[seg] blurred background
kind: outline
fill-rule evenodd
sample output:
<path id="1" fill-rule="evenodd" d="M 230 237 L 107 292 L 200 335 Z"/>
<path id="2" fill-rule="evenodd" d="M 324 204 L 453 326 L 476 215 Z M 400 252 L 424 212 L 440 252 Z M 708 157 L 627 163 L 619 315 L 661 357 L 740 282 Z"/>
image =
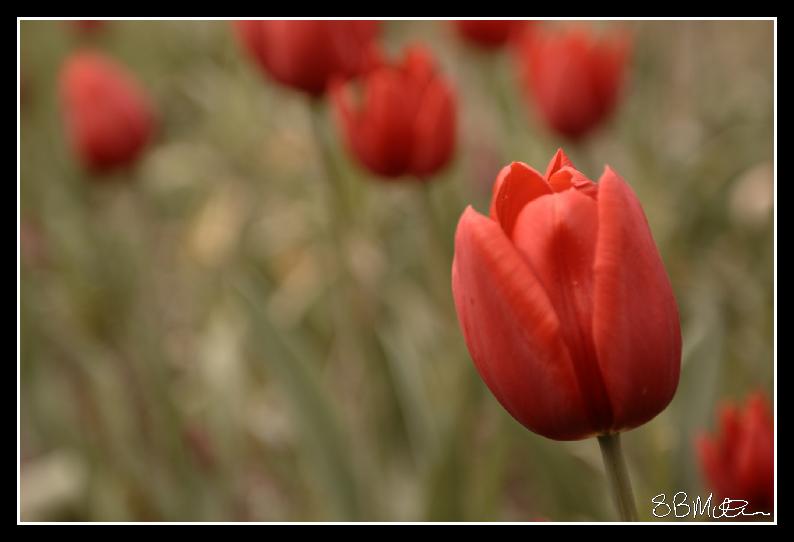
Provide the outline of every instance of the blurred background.
<path id="1" fill-rule="evenodd" d="M 599 521 L 616 519 L 596 441 L 554 442 L 524 430 L 493 398 L 475 371 L 457 323 L 449 282 L 454 227 L 467 203 L 486 212 L 492 183 L 503 164 L 523 160 L 542 172 L 559 145 L 591 179 L 608 163 L 632 185 L 643 204 L 675 290 L 681 314 L 684 348 L 680 386 L 672 404 L 653 421 L 625 435 L 624 443 L 641 519 L 650 520 L 651 496 L 679 491 L 707 495 L 693 448 L 693 436 L 715 426 L 715 407 L 721 400 L 773 389 L 773 22 L 586 22 L 600 29 L 627 27 L 634 41 L 624 96 L 610 120 L 583 143 L 572 145 L 547 132 L 523 99 L 509 52 L 485 53 L 463 43 L 447 21 L 385 21 L 381 41 L 393 55 L 417 39 L 429 45 L 458 94 L 458 142 L 454 162 L 427 185 L 379 180 L 359 167 L 341 145 L 331 115 L 323 110 L 320 129 L 327 136 L 342 183 L 332 189 L 323 173 L 306 97 L 265 80 L 235 39 L 229 21 L 113 21 L 87 36 L 61 21 L 21 21 L 21 69 L 19 214 L 20 254 L 20 472 L 22 521 L 83 521 Z M 135 74 L 154 99 L 160 117 L 156 139 L 132 171 L 99 181 L 85 173 L 66 143 L 57 90 L 58 69 L 68 54 L 86 45 L 105 51 Z"/>

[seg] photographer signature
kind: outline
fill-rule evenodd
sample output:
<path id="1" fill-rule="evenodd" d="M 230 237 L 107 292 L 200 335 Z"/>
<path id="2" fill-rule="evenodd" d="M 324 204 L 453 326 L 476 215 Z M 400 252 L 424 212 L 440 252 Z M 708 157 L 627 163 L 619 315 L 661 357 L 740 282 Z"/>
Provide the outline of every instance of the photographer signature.
<path id="1" fill-rule="evenodd" d="M 674 494 L 670 503 L 666 503 L 666 495 L 662 493 L 650 499 L 653 505 L 652 514 L 658 518 L 663 518 L 671 515 L 676 518 L 695 517 L 703 516 L 715 519 L 726 518 L 735 518 L 741 516 L 771 516 L 771 513 L 759 511 L 753 512 L 744 511 L 749 504 L 748 500 L 726 498 L 718 505 L 712 505 L 713 493 L 710 493 L 705 501 L 699 496 L 689 502 L 687 493 L 682 490 Z"/>

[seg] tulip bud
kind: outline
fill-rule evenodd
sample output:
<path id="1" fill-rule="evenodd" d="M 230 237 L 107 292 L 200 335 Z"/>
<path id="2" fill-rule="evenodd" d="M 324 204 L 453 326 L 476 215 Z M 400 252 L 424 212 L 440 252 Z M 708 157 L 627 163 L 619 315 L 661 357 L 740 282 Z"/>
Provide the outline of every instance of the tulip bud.
<path id="1" fill-rule="evenodd" d="M 726 498 L 748 500 L 746 512 L 772 512 L 774 503 L 774 431 L 773 420 L 768 401 L 760 392 L 749 396 L 743 411 L 731 404 L 724 405 L 720 411 L 720 432 L 714 436 L 700 435 L 697 441 L 697 449 L 702 469 L 709 487 L 716 493 L 717 504 Z"/>
<path id="2" fill-rule="evenodd" d="M 323 94 L 331 77 L 338 75 L 346 77 L 356 75 L 366 69 L 370 46 L 379 31 L 378 21 L 280 20 L 249 20 L 234 22 L 238 38 L 263 71 L 281 84 L 318 96 Z"/>
<path id="3" fill-rule="evenodd" d="M 385 63 L 369 72 L 359 80 L 361 100 L 357 104 L 350 87 L 337 81 L 332 84 L 332 98 L 337 120 L 350 152 L 366 167 L 376 174 L 386 177 L 413 176 L 418 179 L 424 179 L 440 170 L 450 161 L 455 146 L 456 126 L 455 97 L 451 86 L 438 74 L 429 51 L 419 45 L 407 49 L 401 62 L 391 64 Z"/>
<path id="4" fill-rule="evenodd" d="M 97 174 L 131 165 L 140 155 L 152 136 L 154 127 L 154 112 L 148 96 L 135 79 L 113 60 L 99 53 L 91 51 L 83 51 L 74 54 L 67 59 L 60 74 L 60 92 L 63 112 L 68 136 L 75 153 L 88 169 Z"/>
<path id="5" fill-rule="evenodd" d="M 564 137 L 574 140 L 580 139 L 593 130 L 611 114 L 617 104 L 626 69 L 629 47 L 627 35 L 621 33 L 598 39 L 587 29 L 582 27 L 555 33 L 539 29 L 525 38 L 517 49 L 520 76 L 526 94 L 541 119 L 553 130 Z"/>
<path id="6" fill-rule="evenodd" d="M 632 189 L 608 166 L 597 184 L 576 169 L 560 149 L 543 175 L 523 163 L 514 163 L 501 170 L 494 187 L 489 218 L 468 207 L 464 212 L 457 227 L 452 275 L 452 287 L 459 321 L 471 356 L 483 380 L 507 411 L 530 430 L 552 439 L 573 440 L 630 429 L 649 421 L 666 407 L 676 391 L 680 372 L 681 342 L 679 318 L 673 292 L 641 206 Z"/>

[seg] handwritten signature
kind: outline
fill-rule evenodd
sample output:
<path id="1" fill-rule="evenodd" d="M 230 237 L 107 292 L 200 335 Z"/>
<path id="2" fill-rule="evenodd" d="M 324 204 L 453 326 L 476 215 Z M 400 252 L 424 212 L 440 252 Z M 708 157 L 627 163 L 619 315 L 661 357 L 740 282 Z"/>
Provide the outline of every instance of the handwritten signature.
<path id="1" fill-rule="evenodd" d="M 709 517 L 714 519 L 727 518 L 735 518 L 741 516 L 771 516 L 771 513 L 761 511 L 749 512 L 744 509 L 750 504 L 747 500 L 726 498 L 718 505 L 712 505 L 713 493 L 709 494 L 707 499 L 703 500 L 700 496 L 690 501 L 686 492 L 680 491 L 673 495 L 672 499 L 669 504 L 664 493 L 657 495 L 651 499 L 653 505 L 652 514 L 658 518 L 664 518 L 671 515 L 676 518 L 697 517 Z"/>

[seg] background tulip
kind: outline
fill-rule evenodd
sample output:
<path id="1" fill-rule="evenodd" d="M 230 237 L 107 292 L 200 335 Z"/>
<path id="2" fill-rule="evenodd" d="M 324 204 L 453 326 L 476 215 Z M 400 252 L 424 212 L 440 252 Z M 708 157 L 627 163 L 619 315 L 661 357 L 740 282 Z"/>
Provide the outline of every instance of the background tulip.
<path id="1" fill-rule="evenodd" d="M 83 51 L 74 54 L 67 59 L 60 74 L 60 91 L 63 111 L 67 132 L 74 151 L 87 168 L 96 173 L 105 172 L 130 165 L 138 158 L 153 134 L 154 122 L 153 108 L 147 95 L 134 78 L 113 60 L 99 53 L 91 51 Z"/>
<path id="2" fill-rule="evenodd" d="M 709 487 L 716 493 L 716 505 L 726 498 L 748 500 L 747 512 L 772 512 L 774 504 L 774 432 L 773 419 L 767 399 L 760 392 L 749 396 L 743 410 L 732 404 L 725 404 L 720 410 L 720 431 L 712 436 L 703 434 L 698 437 L 697 447 L 702 469 Z"/>
<path id="3" fill-rule="evenodd" d="M 449 162 L 455 147 L 456 122 L 455 95 L 449 83 L 439 75 L 429 51 L 419 45 L 406 50 L 401 62 L 393 64 L 384 63 L 361 78 L 361 101 L 356 103 L 351 88 L 338 82 L 333 85 L 333 100 L 337 120 L 350 151 L 364 165 L 376 174 L 386 177 L 410 175 L 423 179 L 437 172 Z"/>
<path id="4" fill-rule="evenodd" d="M 496 49 L 505 45 L 521 31 L 532 22 L 523 20 L 455 20 L 453 23 L 459 35 L 465 40 L 471 44 L 487 49 Z"/>
<path id="5" fill-rule="evenodd" d="M 269 20 L 265 21 L 248 20 L 235 22 L 238 38 L 263 71 L 280 83 L 316 96 L 323 94 L 330 79 L 334 75 L 351 76 L 362 72 L 367 66 L 369 47 L 378 33 L 379 25 L 378 21 L 310 21 Z"/>
<path id="6" fill-rule="evenodd" d="M 93 34 L 100 30 L 107 25 L 108 21 L 93 19 L 95 20 L 72 20 L 68 22 L 76 32 L 87 35 L 89 34 Z"/>
<path id="7" fill-rule="evenodd" d="M 585 26 L 560 31 L 538 29 L 524 39 L 518 49 L 519 70 L 525 93 L 540 117 L 553 130 L 563 136 L 572 140 L 580 139 L 594 129 L 612 113 L 618 101 L 625 74 L 630 42 L 625 33 L 615 33 L 599 38 L 595 36 Z"/>
<path id="8" fill-rule="evenodd" d="M 467 207 L 456 231 L 452 286 L 457 312 L 469 351 L 483 380 L 506 409 L 527 428 L 551 439 L 569 440 L 626 430 L 647 422 L 665 408 L 672 398 L 678 384 L 681 350 L 680 324 L 673 292 L 640 204 L 631 188 L 608 166 L 597 185 L 576 170 L 560 149 L 543 175 L 519 162 L 504 168 L 495 182 L 490 217 L 486 217 Z"/>

